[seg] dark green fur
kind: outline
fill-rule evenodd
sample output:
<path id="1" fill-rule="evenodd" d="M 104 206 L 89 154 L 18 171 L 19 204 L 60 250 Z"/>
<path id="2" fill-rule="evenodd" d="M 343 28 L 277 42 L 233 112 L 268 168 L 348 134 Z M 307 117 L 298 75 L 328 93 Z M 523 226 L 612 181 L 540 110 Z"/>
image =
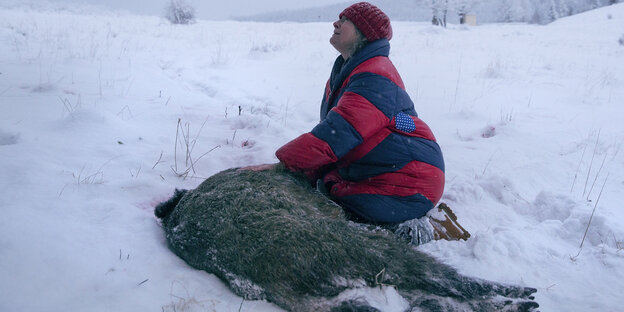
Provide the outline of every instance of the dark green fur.
<path id="1" fill-rule="evenodd" d="M 454 269 L 423 253 L 416 250 L 386 230 L 347 221 L 341 208 L 314 189 L 302 178 L 280 168 L 258 172 L 230 169 L 209 178 L 198 187 L 169 203 L 177 205 L 166 213 L 159 213 L 171 249 L 193 267 L 212 273 L 224 280 L 233 291 L 247 299 L 266 299 L 290 311 L 341 311 L 350 304 L 332 299 L 345 289 L 380 283 L 394 286 L 413 306 L 425 311 L 440 311 L 468 310 L 485 311 L 507 309 L 511 311 L 528 310 L 538 305 L 528 298 L 534 289 L 500 285 L 459 275 Z"/>

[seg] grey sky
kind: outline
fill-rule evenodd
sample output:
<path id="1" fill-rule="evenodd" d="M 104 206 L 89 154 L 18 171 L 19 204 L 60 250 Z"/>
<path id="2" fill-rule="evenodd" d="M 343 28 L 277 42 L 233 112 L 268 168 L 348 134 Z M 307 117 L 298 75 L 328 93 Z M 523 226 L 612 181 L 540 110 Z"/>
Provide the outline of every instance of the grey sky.
<path id="1" fill-rule="evenodd" d="M 291 0 L 184 0 L 189 4 L 195 7 L 197 16 L 204 19 L 225 19 L 231 16 L 241 16 L 268 12 L 277 10 L 306 8 L 315 7 L 344 2 L 349 2 L 349 0 L 307 0 L 303 1 Z M 97 5 L 110 8 L 125 10 L 133 13 L 155 15 L 162 15 L 165 6 L 171 0 L 49 0 L 55 2 L 80 2 Z"/>

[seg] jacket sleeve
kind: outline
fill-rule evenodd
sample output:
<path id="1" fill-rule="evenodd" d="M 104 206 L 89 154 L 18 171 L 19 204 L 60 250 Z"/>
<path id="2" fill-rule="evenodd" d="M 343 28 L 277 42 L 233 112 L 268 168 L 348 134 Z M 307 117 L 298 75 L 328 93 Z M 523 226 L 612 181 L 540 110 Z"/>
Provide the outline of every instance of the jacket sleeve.
<path id="1" fill-rule="evenodd" d="M 321 176 L 321 169 L 325 166 L 334 163 L 338 160 L 327 143 L 317 138 L 310 133 L 305 133 L 279 148 L 275 153 L 277 157 L 289 170 L 294 171 L 302 172 L 306 174 L 310 180 L 315 180 Z"/>
<path id="2" fill-rule="evenodd" d="M 328 113 L 326 118 L 313 128 L 311 132 L 302 135 L 278 149 L 276 156 L 291 170 L 304 172 L 311 178 L 318 178 L 318 171 L 325 166 L 336 162 L 354 148 L 389 124 L 390 119 L 365 97 L 358 93 L 361 87 L 352 88 L 348 86 L 335 107 Z M 348 84 L 358 86 L 356 79 Z M 377 94 L 373 89 L 367 91 Z"/>

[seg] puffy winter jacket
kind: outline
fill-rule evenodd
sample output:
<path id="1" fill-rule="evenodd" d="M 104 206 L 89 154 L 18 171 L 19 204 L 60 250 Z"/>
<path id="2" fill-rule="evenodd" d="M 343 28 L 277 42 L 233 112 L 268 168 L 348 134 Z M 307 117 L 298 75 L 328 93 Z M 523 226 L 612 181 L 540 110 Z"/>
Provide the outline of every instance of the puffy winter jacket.
<path id="1" fill-rule="evenodd" d="M 308 133 L 302 135 L 278 149 L 275 156 L 291 170 L 305 172 L 312 181 L 320 177 L 329 186 L 332 198 L 348 210 L 369 221 L 381 223 L 393 223 L 424 216 L 440 199 L 444 186 L 444 163 L 441 151 L 429 127 L 418 117 L 413 104 L 396 69 L 388 57 L 390 47 L 387 39 L 381 39 L 370 43 L 345 62 L 340 55 L 336 60 L 326 87 L 321 107 L 321 122 Z"/>

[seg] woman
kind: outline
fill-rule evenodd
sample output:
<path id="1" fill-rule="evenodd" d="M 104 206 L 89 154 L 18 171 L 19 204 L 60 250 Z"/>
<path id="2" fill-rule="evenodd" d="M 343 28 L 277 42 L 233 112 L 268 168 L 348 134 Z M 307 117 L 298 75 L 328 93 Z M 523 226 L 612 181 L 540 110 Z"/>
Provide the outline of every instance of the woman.
<path id="1" fill-rule="evenodd" d="M 418 117 L 400 76 L 388 57 L 392 35 L 390 20 L 381 10 L 367 2 L 359 2 L 345 9 L 334 24 L 334 33 L 329 41 L 340 54 L 335 62 L 325 90 L 321 107 L 321 122 L 309 133 L 304 134 L 283 146 L 276 152 L 276 156 L 290 170 L 304 172 L 312 181 L 321 177 L 332 198 L 356 216 L 367 221 L 377 223 L 395 223 L 424 216 L 440 199 L 444 186 L 444 163 L 441 151 L 429 127 Z"/>
<path id="2" fill-rule="evenodd" d="M 334 29 L 330 42 L 339 53 L 326 86 L 321 106 L 320 123 L 309 132 L 298 137 L 277 150 L 276 157 L 290 170 L 305 173 L 311 181 L 316 181 L 319 189 L 328 191 L 329 195 L 357 220 L 378 224 L 394 224 L 423 217 L 440 200 L 444 187 L 444 163 L 441 150 L 428 126 L 418 117 L 413 104 L 396 69 L 388 57 L 392 30 L 388 16 L 375 6 L 365 1 L 351 5 L 339 14 L 339 20 L 333 23 Z M 456 224 L 453 214 L 449 220 L 448 215 L 441 218 L 446 223 Z M 433 223 L 435 229 L 439 228 L 440 222 Z"/>

